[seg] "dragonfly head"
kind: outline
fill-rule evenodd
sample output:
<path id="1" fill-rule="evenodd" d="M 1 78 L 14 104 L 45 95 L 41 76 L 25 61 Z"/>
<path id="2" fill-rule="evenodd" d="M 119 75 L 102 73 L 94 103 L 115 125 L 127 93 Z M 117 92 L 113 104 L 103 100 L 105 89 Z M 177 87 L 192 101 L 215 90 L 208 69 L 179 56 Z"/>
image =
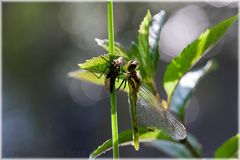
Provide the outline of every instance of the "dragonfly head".
<path id="1" fill-rule="evenodd" d="M 125 64 L 124 58 L 122 57 L 120 57 L 114 61 L 117 66 L 120 66 Z"/>
<path id="2" fill-rule="evenodd" d="M 133 60 L 131 60 L 130 62 L 129 60 L 127 67 L 128 65 L 127 69 L 130 73 L 131 72 L 135 71 L 138 66 L 138 62 Z"/>

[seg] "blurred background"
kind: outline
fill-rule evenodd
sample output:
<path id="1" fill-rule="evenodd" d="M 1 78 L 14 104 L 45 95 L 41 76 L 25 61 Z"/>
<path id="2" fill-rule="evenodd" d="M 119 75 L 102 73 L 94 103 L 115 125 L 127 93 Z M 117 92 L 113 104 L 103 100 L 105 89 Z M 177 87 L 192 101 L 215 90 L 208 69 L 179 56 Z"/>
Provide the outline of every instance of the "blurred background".
<path id="1" fill-rule="evenodd" d="M 18 3 L 2 2 L 2 33 L 3 37 L 2 66 L 2 157 L 88 157 L 90 152 L 111 136 L 109 96 L 103 87 L 66 77 L 67 73 L 78 69 L 77 65 L 92 57 L 106 53 L 95 43 L 94 38 L 107 39 L 107 3 L 87 2 L 67 3 Z M 235 23 L 220 42 L 206 55 L 205 60 L 214 57 L 220 64 L 218 70 L 211 73 L 201 81 L 191 100 L 186 119 L 186 127 L 189 132 L 196 136 L 202 145 L 205 157 L 213 156 L 215 149 L 231 136 L 236 135 L 238 128 L 237 114 L 238 98 L 238 24 Z M 238 2 L 205 2 L 198 3 L 168 3 L 164 2 L 140 3 L 122 3 L 118 2 L 114 3 L 115 35 L 115 40 L 128 47 L 132 40 L 136 40 L 137 32 L 139 25 L 149 8 L 153 16 L 163 8 L 166 12 L 166 22 L 162 30 L 160 40 L 160 56 L 156 80 L 162 97 L 166 97 L 162 87 L 162 79 L 166 66 L 171 58 L 175 56 L 189 43 L 199 36 L 204 30 L 226 18 L 238 13 Z M 141 151 L 135 152 L 132 146 L 119 148 L 121 157 L 168 157 L 164 153 L 148 144 L 141 144 Z M 120 92 L 118 96 L 119 131 L 131 128 L 127 100 L 127 96 Z M 108 152 L 102 157 L 110 157 L 112 153 Z"/>

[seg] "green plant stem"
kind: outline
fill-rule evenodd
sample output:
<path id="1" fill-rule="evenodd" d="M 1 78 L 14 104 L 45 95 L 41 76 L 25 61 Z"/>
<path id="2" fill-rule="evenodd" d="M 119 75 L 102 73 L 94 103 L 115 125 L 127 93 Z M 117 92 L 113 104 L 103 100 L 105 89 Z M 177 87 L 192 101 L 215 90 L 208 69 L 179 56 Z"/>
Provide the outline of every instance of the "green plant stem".
<path id="1" fill-rule="evenodd" d="M 112 0 L 109 0 L 108 3 L 108 32 L 109 48 L 110 48 L 109 51 L 110 51 L 109 54 L 113 56 L 114 54 L 115 56 L 114 49 L 114 27 L 113 12 L 113 5 Z"/>
<path id="2" fill-rule="evenodd" d="M 114 87 L 113 91 L 110 96 L 111 100 L 111 119 L 112 131 L 112 135 L 113 151 L 113 155 L 114 159 L 117 159 L 119 156 L 119 151 L 118 144 L 119 146 L 118 142 L 119 144 L 118 140 L 119 142 L 118 135 L 118 127 L 117 112 L 116 95 L 115 89 Z"/>
<path id="3" fill-rule="evenodd" d="M 159 93 L 158 92 L 155 80 L 153 79 L 155 78 L 151 78 L 151 87 L 155 96 L 159 102 L 160 104 L 161 102 L 161 98 Z"/>
<path id="4" fill-rule="evenodd" d="M 117 159 L 119 156 L 119 145 L 118 132 L 118 128 L 117 111 L 116 95 L 115 86 L 115 82 L 114 84 L 113 91 L 114 92 L 110 93 L 111 112 L 111 117 L 112 135 L 113 151 L 113 155 L 114 159 Z M 113 12 L 113 4 L 112 0 L 111 0 L 109 1 L 108 2 L 108 32 L 109 48 L 110 53 L 109 53 L 112 57 L 115 55 L 114 50 L 114 29 Z"/>

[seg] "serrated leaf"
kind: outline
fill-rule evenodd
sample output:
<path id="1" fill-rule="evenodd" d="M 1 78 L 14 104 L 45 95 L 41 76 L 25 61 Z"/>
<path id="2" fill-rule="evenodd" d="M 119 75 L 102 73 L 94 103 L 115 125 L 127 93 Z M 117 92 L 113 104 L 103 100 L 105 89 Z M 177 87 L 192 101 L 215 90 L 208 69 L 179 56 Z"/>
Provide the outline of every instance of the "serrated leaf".
<path id="1" fill-rule="evenodd" d="M 195 157 L 195 156 L 184 144 L 175 142 L 173 141 L 157 140 L 152 142 L 151 145 L 156 148 L 168 155 L 172 157 L 179 158 L 190 158 Z M 202 154 L 202 149 L 201 145 L 197 140 L 197 139 L 190 134 L 188 134 L 187 139 L 190 144 L 191 144 L 195 151 L 200 155 Z"/>
<path id="2" fill-rule="evenodd" d="M 68 75 L 69 77 L 80 80 L 86 81 L 90 83 L 92 83 L 98 85 L 105 86 L 104 80 L 105 82 L 105 77 L 104 75 L 99 78 L 96 77 L 92 72 L 90 72 L 83 70 L 76 70 L 78 71 L 69 72 Z M 117 88 L 119 87 L 121 83 L 124 78 L 125 77 L 121 76 L 120 77 L 118 81 L 115 81 L 116 87 Z M 123 91 L 128 93 L 128 84 L 126 84 L 126 86 L 124 90 Z M 98 77 L 101 75 L 97 73 L 96 73 L 95 73 Z"/>
<path id="3" fill-rule="evenodd" d="M 214 157 L 217 158 L 237 158 L 239 153 L 238 154 L 239 150 L 238 144 L 239 145 L 240 134 L 235 135 L 237 136 L 232 137 L 226 141 L 216 150 L 215 155 Z"/>
<path id="4" fill-rule="evenodd" d="M 99 57 L 94 57 L 90 59 L 85 61 L 85 63 L 79 64 L 78 64 L 81 69 L 87 70 L 91 72 L 103 74 L 105 70 L 108 66 L 109 65 L 108 60 L 109 62 L 110 58 L 108 54 L 104 54 L 106 55 L 97 56 Z"/>
<path id="5" fill-rule="evenodd" d="M 180 80 L 188 70 L 192 68 L 202 57 L 206 50 L 211 48 L 223 35 L 233 23 L 237 20 L 238 16 L 233 16 L 221 22 L 203 33 L 193 42 L 184 49 L 178 56 L 174 58 L 168 66 L 165 72 L 163 82 L 164 88 L 168 96 L 168 101 L 169 103 L 171 99 L 174 91 Z"/>
<path id="6" fill-rule="evenodd" d="M 158 14 L 154 15 L 151 21 L 149 28 L 149 39 L 148 37 L 149 45 L 149 53 L 150 61 L 151 73 L 154 77 L 156 70 L 157 64 L 159 60 L 159 52 L 158 54 L 159 40 L 160 34 L 163 24 L 165 17 L 165 11 L 163 10 L 161 10 Z"/>
<path id="7" fill-rule="evenodd" d="M 77 71 L 69 72 L 68 75 L 69 77 L 74 78 L 80 80 L 86 81 L 97 85 L 101 85 L 104 86 L 104 80 L 105 80 L 104 76 L 100 77 L 101 78 L 97 78 L 93 73 L 83 70 L 79 70 Z M 101 75 L 96 73 L 97 76 L 99 76 Z"/>
<path id="8" fill-rule="evenodd" d="M 154 140 L 161 139 L 165 140 L 172 141 L 171 137 L 168 135 L 164 133 L 166 132 L 159 130 L 150 131 L 146 128 L 142 128 L 144 127 L 140 128 L 139 129 L 139 134 L 140 142 L 149 142 Z M 112 149 L 112 140 L 110 139 L 106 141 L 100 146 L 90 154 L 90 158 L 93 159 L 99 156 L 109 150 Z M 129 145 L 132 143 L 132 130 L 126 130 L 119 134 L 119 142 L 120 146 Z"/>
<path id="9" fill-rule="evenodd" d="M 138 46 L 139 54 L 140 54 L 138 58 L 140 65 L 143 69 L 139 70 L 141 71 L 141 75 L 143 79 L 144 80 L 148 73 L 146 73 L 150 70 L 149 59 L 149 47 L 148 42 L 149 28 L 151 17 L 150 11 L 148 10 L 146 15 L 141 23 L 140 27 L 138 31 L 139 32 L 138 39 Z"/>
<path id="10" fill-rule="evenodd" d="M 170 105 L 170 109 L 173 113 L 174 112 L 183 122 L 186 109 L 187 109 L 188 103 L 191 97 L 193 92 L 200 80 L 210 72 L 216 69 L 217 67 L 217 62 L 213 60 L 209 60 L 204 66 L 196 70 L 188 72 L 182 77 L 177 87 L 176 88 L 171 100 Z"/>
<path id="11" fill-rule="evenodd" d="M 126 58 L 124 59 L 128 59 L 128 55 L 127 52 L 121 44 L 117 42 L 114 43 L 115 54 L 116 56 L 120 56 Z M 105 50 L 109 52 L 109 43 L 107 39 L 102 40 L 97 38 L 95 38 L 95 40 L 99 46 L 103 47 Z"/>

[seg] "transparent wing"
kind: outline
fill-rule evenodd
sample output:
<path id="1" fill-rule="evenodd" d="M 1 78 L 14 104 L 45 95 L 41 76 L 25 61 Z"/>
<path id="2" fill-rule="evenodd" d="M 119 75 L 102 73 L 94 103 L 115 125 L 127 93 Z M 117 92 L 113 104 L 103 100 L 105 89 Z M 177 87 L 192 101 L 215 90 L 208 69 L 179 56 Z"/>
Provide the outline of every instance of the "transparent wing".
<path id="1" fill-rule="evenodd" d="M 145 88 L 144 87 L 140 87 L 140 89 L 138 93 L 137 107 L 137 111 L 139 123 L 144 125 L 148 127 L 154 127 L 165 130 L 165 131 L 171 135 L 173 139 L 178 140 L 185 139 L 187 135 L 187 131 L 186 130 L 182 123 L 177 120 L 173 115 L 166 110 L 162 108 L 158 101 L 152 93 Z"/>

